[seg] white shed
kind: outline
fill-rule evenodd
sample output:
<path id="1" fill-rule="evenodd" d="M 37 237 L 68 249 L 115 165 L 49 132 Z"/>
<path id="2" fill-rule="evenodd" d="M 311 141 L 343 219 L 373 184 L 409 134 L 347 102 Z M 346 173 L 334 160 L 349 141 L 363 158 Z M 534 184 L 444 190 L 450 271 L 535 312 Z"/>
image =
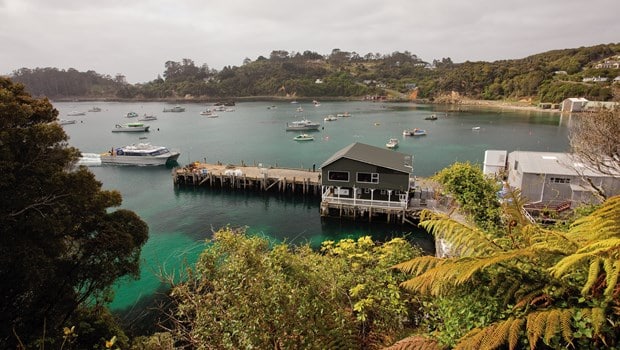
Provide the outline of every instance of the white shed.
<path id="1" fill-rule="evenodd" d="M 484 159 L 483 170 L 484 175 L 490 176 L 494 176 L 500 174 L 506 170 L 507 158 L 507 150 L 486 150 Z"/>

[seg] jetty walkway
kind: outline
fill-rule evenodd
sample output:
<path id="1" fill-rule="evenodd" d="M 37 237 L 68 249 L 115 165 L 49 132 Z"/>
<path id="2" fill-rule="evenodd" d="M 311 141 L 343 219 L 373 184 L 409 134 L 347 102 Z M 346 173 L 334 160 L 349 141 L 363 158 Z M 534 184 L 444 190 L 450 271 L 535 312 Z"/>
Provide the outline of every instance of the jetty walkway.
<path id="1" fill-rule="evenodd" d="M 194 162 L 185 167 L 173 169 L 173 181 L 175 185 L 194 186 L 200 186 L 241 189 L 252 189 L 267 192 L 295 193 L 307 195 L 315 195 L 320 197 L 321 191 L 320 172 L 303 169 L 275 168 L 258 166 L 234 165 L 230 164 Z"/>

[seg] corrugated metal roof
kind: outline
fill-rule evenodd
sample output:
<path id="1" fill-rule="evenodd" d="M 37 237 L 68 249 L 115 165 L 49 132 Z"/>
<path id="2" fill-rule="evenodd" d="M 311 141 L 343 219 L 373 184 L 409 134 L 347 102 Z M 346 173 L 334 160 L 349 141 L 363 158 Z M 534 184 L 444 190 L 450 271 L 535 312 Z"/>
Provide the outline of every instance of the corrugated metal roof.
<path id="1" fill-rule="evenodd" d="M 341 158 L 345 158 L 379 166 L 407 173 L 412 172 L 412 156 L 399 152 L 356 142 L 338 151 L 322 164 L 321 167 L 324 167 Z"/>
<path id="2" fill-rule="evenodd" d="M 576 176 L 580 175 L 600 177 L 609 177 L 609 175 L 605 175 L 591 170 L 574 158 L 574 156 L 568 153 L 550 152 L 537 152 L 515 151 L 510 153 L 509 158 L 514 159 L 519 162 L 519 169 L 524 173 L 546 174 L 563 175 L 571 175 Z"/>

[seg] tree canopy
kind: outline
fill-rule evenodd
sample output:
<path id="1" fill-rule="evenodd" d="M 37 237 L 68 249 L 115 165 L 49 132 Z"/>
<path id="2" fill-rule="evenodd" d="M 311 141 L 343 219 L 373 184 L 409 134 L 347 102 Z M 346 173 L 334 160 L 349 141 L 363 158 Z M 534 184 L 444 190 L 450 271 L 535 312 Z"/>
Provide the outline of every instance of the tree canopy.
<path id="1" fill-rule="evenodd" d="M 319 253 L 307 246 L 293 247 L 283 243 L 272 246 L 267 239 L 247 236 L 226 227 L 215 233 L 211 244 L 203 253 L 185 282 L 175 287 L 171 293 L 176 305 L 170 319 L 174 321 L 173 333 L 181 346 L 205 349 L 238 349 L 243 348 L 272 349 L 374 349 L 392 343 L 401 331 L 410 325 L 410 319 L 416 317 L 415 305 L 397 285 L 405 279 L 403 274 L 389 269 L 393 264 L 420 255 L 421 251 L 399 237 L 384 244 L 377 244 L 368 237 L 324 242 Z"/>
<path id="2" fill-rule="evenodd" d="M 360 54 L 334 48 L 329 54 L 322 55 L 312 51 L 294 52 L 275 50 L 267 58 L 260 56 L 254 61 L 246 57 L 241 66 L 226 66 L 218 72 L 204 64 L 198 68 L 191 59 L 185 58 L 180 62 L 165 61 L 163 75 L 165 80 L 159 77 L 149 82 L 133 85 L 107 77 L 100 77 L 93 72 L 80 73 L 72 69 L 65 71 L 50 68 L 22 69 L 14 72 L 14 78 L 27 85 L 31 92 L 51 97 L 162 98 L 184 98 L 189 95 L 198 98 L 216 99 L 236 97 L 256 97 L 293 95 L 299 97 L 345 97 L 392 94 L 394 98 L 408 98 L 415 88 L 417 97 L 441 101 L 443 97 L 454 92 L 467 98 L 495 100 L 500 99 L 525 99 L 557 103 L 569 97 L 583 97 L 593 100 L 609 100 L 612 96 L 611 88 L 613 79 L 619 75 L 620 69 L 598 68 L 596 64 L 620 55 L 620 44 L 607 44 L 581 48 L 548 51 L 523 58 L 490 62 L 470 62 L 454 63 L 450 57 L 425 62 L 416 55 L 408 51 L 385 54 L 377 53 Z M 608 78 L 606 82 L 588 82 L 583 80 L 590 77 Z"/>
<path id="3" fill-rule="evenodd" d="M 116 191 L 104 191 L 92 173 L 85 168 L 75 166 L 80 151 L 67 145 L 67 136 L 57 122 L 58 113 L 47 99 L 33 99 L 22 86 L 0 76 L 0 194 L 0 296 L 0 348 L 14 348 L 19 344 L 28 346 L 37 340 L 51 342 L 62 340 L 63 327 L 75 326 L 75 334 L 81 333 L 77 311 L 96 305 L 106 297 L 109 287 L 120 277 L 138 275 L 140 251 L 148 236 L 148 227 L 135 213 L 123 209 L 111 210 L 121 204 L 121 195 Z M 82 344 L 84 348 L 94 344 Z M 104 333 L 101 337 L 112 336 Z"/>

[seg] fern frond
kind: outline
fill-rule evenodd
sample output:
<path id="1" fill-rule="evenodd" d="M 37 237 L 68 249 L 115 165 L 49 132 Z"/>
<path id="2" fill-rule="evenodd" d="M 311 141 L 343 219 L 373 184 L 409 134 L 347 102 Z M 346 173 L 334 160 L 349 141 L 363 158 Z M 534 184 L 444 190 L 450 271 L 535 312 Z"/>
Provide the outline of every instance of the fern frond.
<path id="1" fill-rule="evenodd" d="M 537 298 L 544 293 L 540 285 L 525 285 L 520 287 L 520 290 L 514 295 L 517 299 L 515 304 L 514 309 L 519 309 L 524 308 L 532 303 L 533 300 Z"/>
<path id="2" fill-rule="evenodd" d="M 509 349 L 511 350 L 516 349 L 522 330 L 523 324 L 525 323 L 525 319 L 521 318 L 519 318 L 514 321 L 511 325 L 509 331 L 508 339 Z"/>
<path id="3" fill-rule="evenodd" d="M 596 241 L 586 245 L 582 246 L 576 253 L 589 253 L 593 255 L 596 254 L 606 254 L 612 251 L 616 251 L 620 250 L 620 237 L 615 237 Z"/>
<path id="4" fill-rule="evenodd" d="M 550 345 L 550 342 L 553 337 L 561 333 L 561 322 L 560 322 L 562 311 L 563 310 L 556 309 L 550 310 L 547 316 L 546 324 L 543 341 L 548 345 Z"/>
<path id="5" fill-rule="evenodd" d="M 511 327 L 515 320 L 512 317 L 507 320 L 498 324 L 497 327 L 494 328 L 492 333 L 487 333 L 490 335 L 486 337 L 485 336 L 482 342 L 482 348 L 492 348 L 490 349 L 498 348 L 507 342 L 509 338 L 510 332 Z"/>
<path id="6" fill-rule="evenodd" d="M 511 344 L 510 349 L 514 349 L 519 339 L 519 335 L 523 324 L 524 319 L 517 319 L 510 317 L 509 319 L 492 324 L 482 329 L 477 328 L 472 330 L 460 339 L 458 343 L 455 347 L 455 350 L 476 349 L 496 349 L 507 343 L 512 344 L 514 338 L 514 348 Z"/>
<path id="7" fill-rule="evenodd" d="M 460 339 L 454 348 L 454 350 L 461 350 L 480 349 L 480 346 L 482 339 L 486 334 L 487 328 L 483 329 L 475 328 L 471 330 Z"/>
<path id="8" fill-rule="evenodd" d="M 424 294 L 441 295 L 444 287 L 449 284 L 455 285 L 459 285 L 468 281 L 478 272 L 483 270 L 488 267 L 500 264 L 506 261 L 512 261 L 517 258 L 524 256 L 531 256 L 533 253 L 529 250 L 516 250 L 485 257 L 478 257 L 458 258 L 434 267 L 415 277 L 402 283 L 401 286 L 406 289 L 419 292 Z"/>
<path id="9" fill-rule="evenodd" d="M 526 233 L 530 238 L 532 248 L 539 251 L 555 252 L 563 255 L 567 255 L 575 252 L 580 246 L 576 240 L 562 232 L 546 229 L 539 227 L 529 227 Z"/>
<path id="10" fill-rule="evenodd" d="M 507 199 L 503 202 L 502 206 L 504 215 L 507 215 L 509 220 L 516 220 L 519 226 L 525 227 L 531 224 L 524 214 L 522 208 L 527 202 L 527 198 L 523 197 L 520 189 L 515 188 L 511 188 L 508 192 L 504 198 Z"/>
<path id="11" fill-rule="evenodd" d="M 462 256 L 490 255 L 495 252 L 502 250 L 491 238 L 487 237 L 483 231 L 475 227 L 471 227 L 447 217 L 435 217 L 429 220 L 421 221 L 419 225 L 438 238 L 444 239 L 450 244 L 452 249 L 458 252 Z"/>
<path id="12" fill-rule="evenodd" d="M 614 294 L 614 291 L 618 282 L 618 278 L 620 274 L 620 260 L 615 260 L 612 263 L 612 259 L 605 259 L 604 266 L 605 271 L 607 275 L 606 276 L 606 280 L 607 286 L 604 292 L 604 295 L 609 298 L 612 298 Z"/>
<path id="13" fill-rule="evenodd" d="M 569 309 L 564 309 L 566 310 L 562 310 L 560 317 L 560 325 L 563 339 L 569 344 L 572 345 L 572 341 L 573 335 L 571 325 L 573 311 Z"/>
<path id="14" fill-rule="evenodd" d="M 386 350 L 440 350 L 443 348 L 439 346 L 439 344 L 437 340 L 421 336 L 411 336 L 401 340 L 397 342 L 393 345 L 383 349 Z"/>
<path id="15" fill-rule="evenodd" d="M 556 278 L 561 278 L 567 271 L 576 269 L 576 265 L 585 264 L 583 261 L 589 259 L 592 255 L 588 253 L 584 253 L 580 254 L 575 253 L 566 257 L 562 259 L 549 269 L 551 275 Z"/>
<path id="16" fill-rule="evenodd" d="M 607 199 L 602 205 L 602 206 L 589 215 L 579 219 L 574 222 L 569 231 L 570 234 L 576 237 L 581 236 L 595 241 L 612 237 L 618 237 L 620 234 L 620 196 L 615 196 Z"/>
<path id="17" fill-rule="evenodd" d="M 587 281 L 586 282 L 583 287 L 581 291 L 582 295 L 587 295 L 589 291 L 597 280 L 600 270 L 600 266 L 601 260 L 599 259 L 593 259 L 590 264 Z"/>
<path id="18" fill-rule="evenodd" d="M 618 280 L 618 274 L 620 274 L 620 265 L 617 259 L 611 259 L 605 258 L 613 253 L 620 250 L 620 239 L 609 239 L 604 241 L 584 247 L 573 254 L 562 259 L 549 269 L 549 271 L 553 277 L 560 278 L 568 271 L 572 272 L 577 269 L 585 266 L 587 260 L 590 260 L 588 277 L 586 282 L 582 289 L 582 294 L 586 294 L 594 283 L 600 272 L 595 265 L 599 265 L 602 260 L 604 270 L 607 275 L 607 287 L 604 294 L 609 297 L 613 294 L 613 290 Z"/>
<path id="19" fill-rule="evenodd" d="M 451 258 L 440 258 L 433 256 L 421 256 L 399 264 L 393 266 L 393 268 L 397 269 L 405 273 L 416 275 L 418 275 L 430 269 L 448 262 L 452 260 Z"/>
<path id="20" fill-rule="evenodd" d="M 527 316 L 526 328 L 528 340 L 530 345 L 534 347 L 543 334 L 545 329 L 547 317 L 546 318 L 545 312 L 533 312 Z"/>
<path id="21" fill-rule="evenodd" d="M 602 308 L 592 308 L 591 313 L 591 320 L 594 332 L 595 336 L 596 335 L 600 334 L 601 328 L 606 321 L 605 312 L 606 311 Z"/>

